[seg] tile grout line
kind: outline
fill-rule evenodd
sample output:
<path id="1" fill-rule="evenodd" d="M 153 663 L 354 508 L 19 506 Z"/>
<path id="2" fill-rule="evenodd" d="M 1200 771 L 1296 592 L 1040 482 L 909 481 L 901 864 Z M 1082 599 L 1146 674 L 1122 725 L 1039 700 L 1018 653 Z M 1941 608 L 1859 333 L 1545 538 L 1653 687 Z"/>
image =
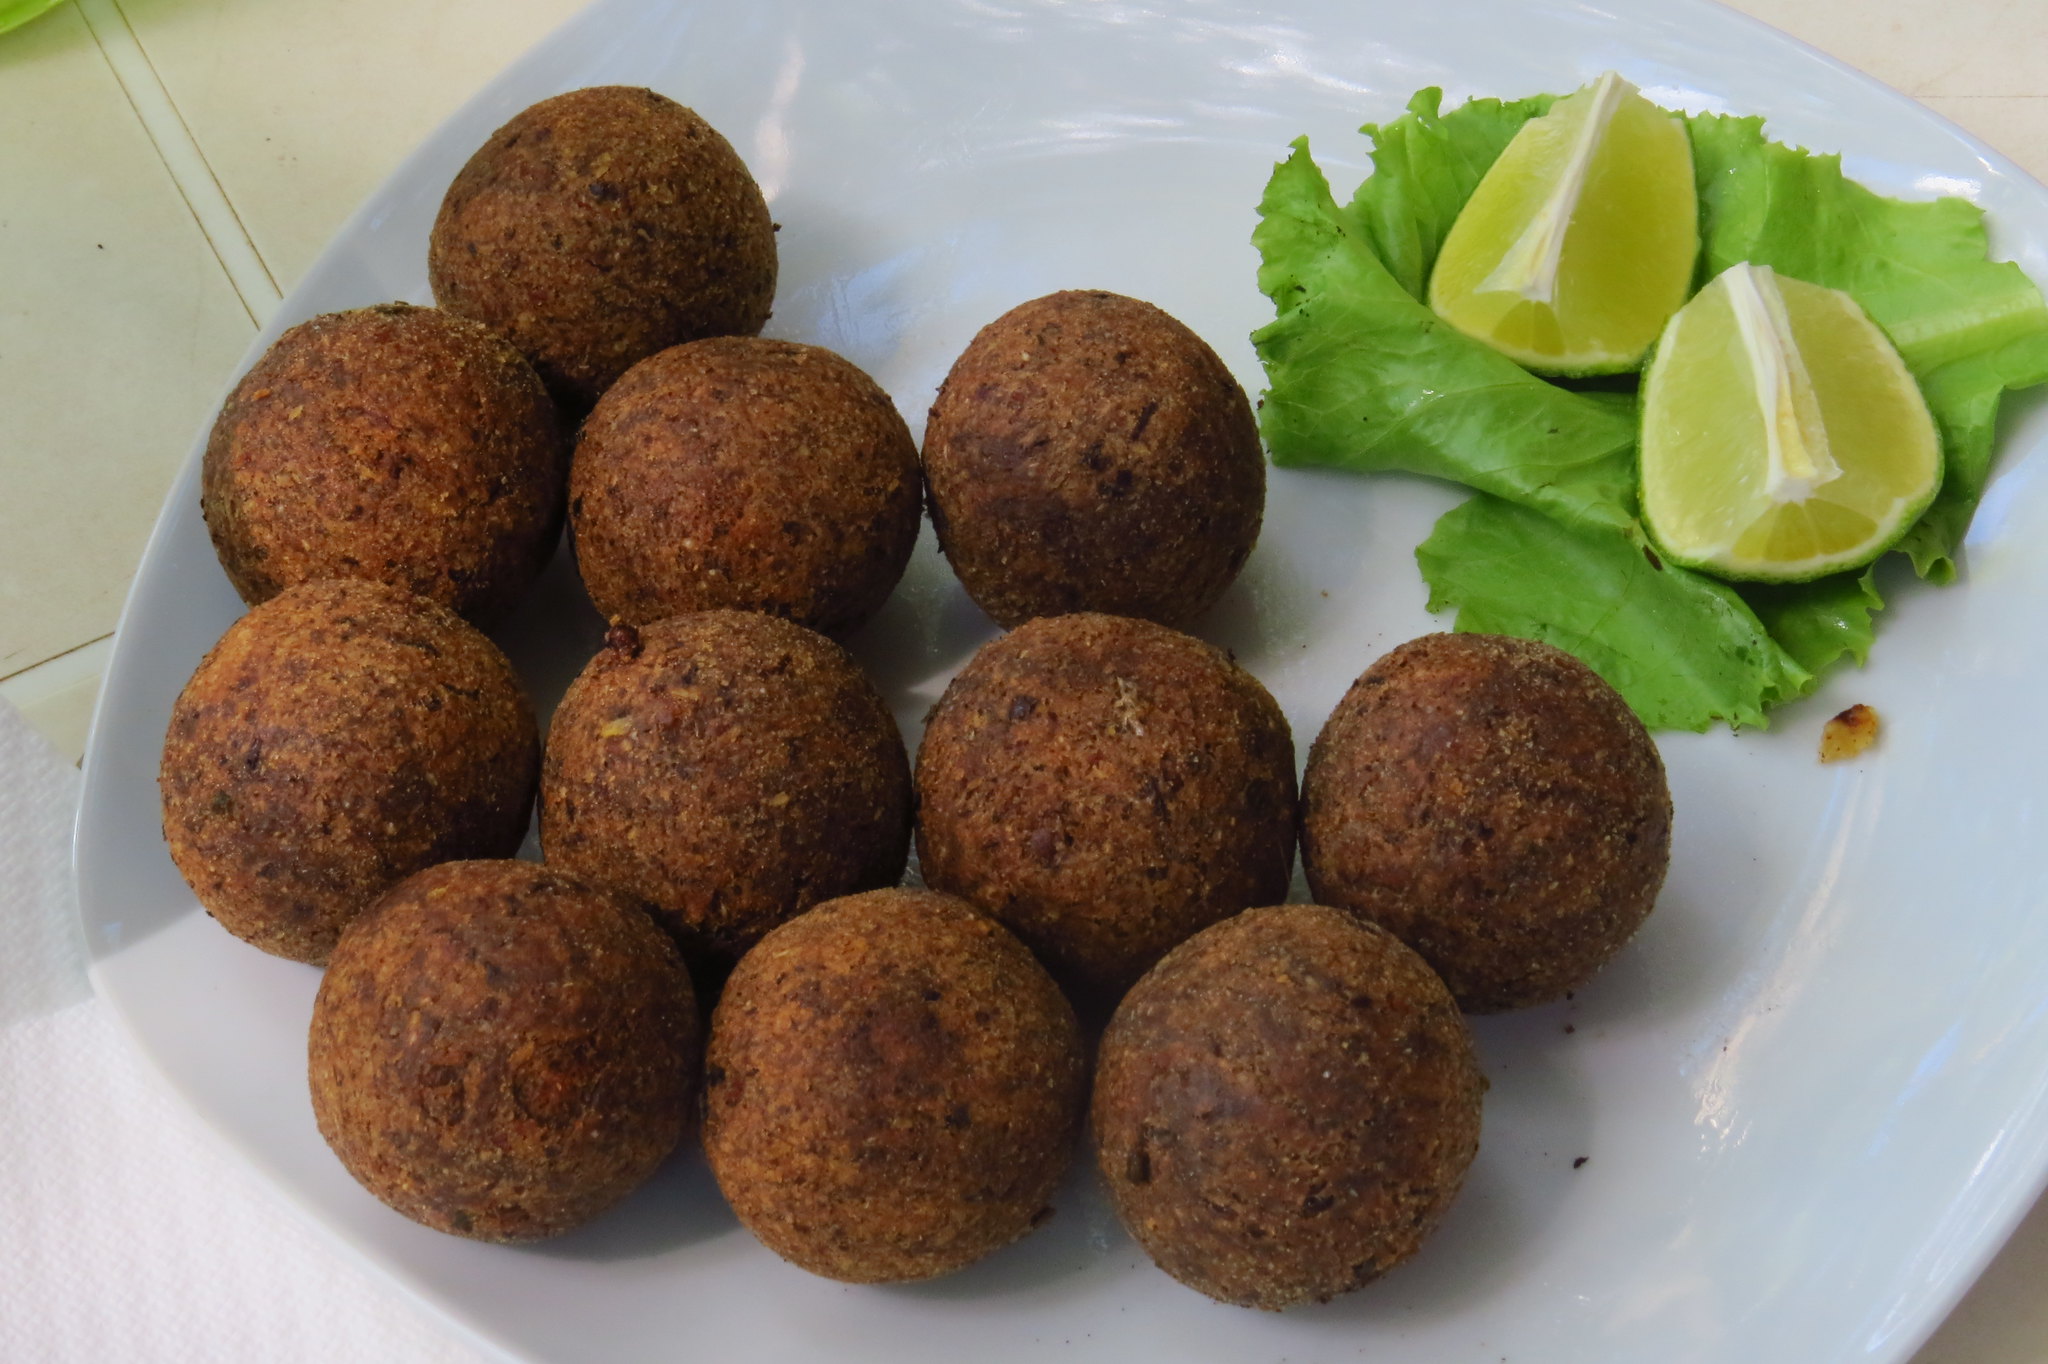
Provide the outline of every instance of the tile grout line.
<path id="1" fill-rule="evenodd" d="M 56 694 L 89 680 L 96 680 L 103 671 L 107 656 L 111 651 L 113 635 L 109 633 L 71 648 L 39 663 L 18 670 L 0 679 L 0 697 L 24 709 L 46 696 Z"/>
<path id="2" fill-rule="evenodd" d="M 117 0 L 76 0 L 78 10 L 115 79 L 253 326 L 260 330 L 281 301 L 281 290 Z M 0 677 L 0 698 L 35 719 L 44 708 L 88 685 L 96 692 L 113 645 L 110 633 Z"/>
<path id="3" fill-rule="evenodd" d="M 77 0 L 78 9 L 155 149 L 252 322 L 260 328 L 274 312 L 283 295 L 116 0 Z"/>
<path id="4" fill-rule="evenodd" d="M 4 693 L 7 688 L 41 669 L 52 668 L 112 639 L 112 631 L 72 646 L 35 663 L 16 668 L 0 676 L 0 693 Z"/>
<path id="5" fill-rule="evenodd" d="M 105 635 L 0 680 L 0 710 L 10 706 L 36 731 L 70 760 L 81 760 L 92 716 L 100 693 L 114 637 Z"/>
<path id="6" fill-rule="evenodd" d="M 239 212 L 228 195 L 203 148 L 199 144 L 146 48 L 142 43 L 119 0 L 110 0 L 147 71 L 152 85 L 163 93 L 164 102 L 184 139 L 189 143 L 209 184 L 218 193 L 220 202 L 234 222 L 236 234 L 247 247 L 250 256 L 261 271 L 270 299 L 281 301 L 284 292 L 256 244 Z M 265 316 L 258 321 L 267 321 L 269 309 L 265 309 Z"/>

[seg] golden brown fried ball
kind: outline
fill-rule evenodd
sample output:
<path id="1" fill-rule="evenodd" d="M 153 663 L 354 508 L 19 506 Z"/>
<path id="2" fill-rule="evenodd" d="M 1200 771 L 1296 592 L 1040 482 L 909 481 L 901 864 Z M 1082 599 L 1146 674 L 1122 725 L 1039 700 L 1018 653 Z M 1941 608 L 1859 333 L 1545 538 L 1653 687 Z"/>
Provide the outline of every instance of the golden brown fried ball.
<path id="1" fill-rule="evenodd" d="M 919 863 L 928 885 L 977 903 L 1012 928 L 1071 990 L 1112 1000 L 1170 947 L 1203 927 L 1254 904 L 1285 898 L 1295 849 L 1296 791 L 1291 733 L 1282 712 L 1259 682 L 1216 648 L 1162 626 L 1125 617 L 1079 614 L 1036 619 L 983 647 L 948 687 L 929 720 L 917 761 Z"/>
<path id="2" fill-rule="evenodd" d="M 694 112 L 648 89 L 611 86 L 576 90 L 538 102 L 506 123 L 470 158 L 450 186 L 430 235 L 428 277 L 437 304 L 501 331 L 529 358 L 563 407 L 581 414 L 633 363 L 673 345 L 711 335 L 757 334 L 769 316 L 778 271 L 773 224 L 761 192 L 731 144 Z"/>
<path id="3" fill-rule="evenodd" d="M 510 344 L 478 323 L 435 309 L 396 303 L 319 316 L 284 333 L 237 385 L 215 421 L 203 460 L 202 509 L 224 569 L 244 600 L 256 604 L 295 584 L 321 578 L 363 578 L 390 583 L 484 621 L 500 616 L 524 593 L 554 550 L 561 531 L 569 455 L 556 412 L 532 368 Z"/>
<path id="4" fill-rule="evenodd" d="M 714 1011 L 706 1070 L 704 1146 L 715 1178 L 741 1220 L 771 1249 L 810 1272 L 854 1283 L 917 1280 L 952 1272 L 1017 1239 L 1041 1221 L 1069 1158 L 1085 1095 L 1084 1060 L 1073 1010 L 1029 952 L 1002 927 L 953 897 L 911 890 L 886 889 L 831 901 L 777 928 L 740 961 Z"/>
<path id="5" fill-rule="evenodd" d="M 1545 643 L 1501 636 L 1436 634 L 1402 644 L 1370 667 L 1349 689 L 1311 748 L 1304 785 L 1303 860 L 1316 899 L 1351 910 L 1388 927 L 1432 964 L 1467 1011 L 1486 1012 L 1547 1002 L 1584 983 L 1634 934 L 1652 908 L 1669 864 L 1672 808 L 1661 757 L 1642 724 L 1617 693 L 1581 661 Z"/>
<path id="6" fill-rule="evenodd" d="M 540 760 L 536 721 L 517 677 L 497 647 L 444 606 L 379 583 L 324 579 L 288 589 L 238 620 L 201 663 L 173 706 L 160 772 L 165 835 L 172 858 L 206 910 L 236 935 L 273 954 L 313 963 L 325 962 L 344 926 L 393 884 L 426 867 L 457 859 L 510 856 L 524 838 Z"/>
<path id="7" fill-rule="evenodd" d="M 1275 1311 L 1356 1289 L 1413 1255 L 1441 1220 L 1477 1152 L 1484 1084 L 1464 1021 L 1445 987 L 1420 958 L 1387 932 L 1332 908 L 1298 904 L 1254 909 L 1203 931 L 1171 952 L 1129 992 L 1106 1031 L 1099 1052 L 1091 1115 L 1099 1165 L 1120 1220 L 1159 1266 L 1178 1280 L 1220 1301 Z"/>
<path id="8" fill-rule="evenodd" d="M 540 836 L 547 861 L 623 889 L 650 905 L 693 954 L 710 963 L 730 962 L 776 924 L 828 898 L 896 883 L 905 868 L 911 815 L 908 761 L 892 715 L 851 656 L 829 639 L 787 621 L 754 613 L 719 611 L 673 617 L 638 630 L 622 626 L 570 687 L 552 720 L 542 776 Z"/>
<path id="9" fill-rule="evenodd" d="M 1007 627 L 1036 616 L 1095 610 L 1182 626 L 1213 604 L 1242 568 L 1255 545 L 1264 510 L 1264 463 L 1251 408 L 1240 385 L 1211 349 L 1188 328 L 1151 304 L 1104 291 L 1067 291 L 1023 303 L 982 329 L 955 363 L 930 412 L 923 453 L 937 540 L 972 599 Z"/>
<path id="10" fill-rule="evenodd" d="M 392 889 L 342 935 L 316 999 L 309 1040 L 309 1078 L 318 1129 L 353 1176 L 388 1206 L 429 1227 L 487 1241 L 528 1242 L 564 1232 L 612 1206 L 651 1174 L 682 1138 L 692 1118 L 700 1060 L 700 1025 L 689 979 L 674 944 L 629 899 L 552 868 L 516 861 L 467 861 L 429 868 Z"/>
<path id="11" fill-rule="evenodd" d="M 676 346 L 641 362 L 607 392 L 580 432 L 571 479 L 572 520 L 579 571 L 600 614 L 636 625 L 683 612 L 725 608 L 764 611 L 834 635 L 856 628 L 880 608 L 905 569 L 921 519 L 921 480 L 915 443 L 887 394 L 853 364 L 823 348 L 752 337 L 722 337 Z"/>

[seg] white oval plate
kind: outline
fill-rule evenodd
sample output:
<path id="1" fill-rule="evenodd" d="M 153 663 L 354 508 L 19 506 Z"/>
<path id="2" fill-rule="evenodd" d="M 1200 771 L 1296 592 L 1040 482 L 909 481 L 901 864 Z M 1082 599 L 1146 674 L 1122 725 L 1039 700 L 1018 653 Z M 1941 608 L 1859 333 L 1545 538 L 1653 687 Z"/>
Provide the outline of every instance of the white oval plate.
<path id="1" fill-rule="evenodd" d="M 1216 1306 L 1157 1273 L 1108 1216 L 1081 1164 L 1048 1228 L 955 1278 L 911 1288 L 846 1288 L 785 1267 L 736 1225 L 692 1153 L 600 1223 L 538 1249 L 488 1248 L 417 1229 L 359 1191 L 317 1138 L 303 1080 L 303 1039 L 317 973 L 241 946 L 201 914 L 162 849 L 154 772 L 170 704 L 187 674 L 242 608 L 216 565 L 197 510 L 197 447 L 168 503 L 127 604 L 91 747 L 76 850 L 95 981 L 175 1088 L 310 1215 L 409 1288 L 512 1354 L 545 1361 L 723 1357 L 751 1360 L 1447 1361 L 1900 1360 L 1927 1334 L 2028 1205 L 2048 1164 L 2048 908 L 2039 853 L 2048 753 L 2033 705 L 2048 667 L 2048 409 L 2020 403 L 1968 550 L 1965 584 L 1940 592 L 1897 580 L 1871 667 L 1837 677 L 1767 734 L 1664 737 L 1678 814 L 1674 867 L 1658 912 L 1617 962 L 1573 1003 L 1479 1023 L 1490 1091 L 1482 1156 L 1449 1220 L 1416 1261 L 1347 1300 L 1278 1317 Z M 757 0 L 744 4 L 603 0 L 502 76 L 429 140 L 354 217 L 256 344 L 310 314 L 398 297 L 425 301 L 425 236 L 444 186 L 493 127 L 536 98 L 589 83 L 644 83 L 696 107 L 730 136 L 760 178 L 782 226 L 782 281 L 772 333 L 833 346 L 875 374 L 917 424 L 948 364 L 976 329 L 1014 303 L 1062 287 L 1105 287 L 1156 301 L 1210 339 L 1253 391 L 1261 380 L 1246 334 L 1268 317 L 1247 238 L 1269 166 L 1304 131 L 1345 194 L 1365 163 L 1358 123 L 1392 117 L 1415 87 L 1440 82 L 1450 97 L 1568 90 L 1610 66 L 1673 106 L 1767 114 L 1778 138 L 1846 153 L 1849 172 L 1891 194 L 1965 193 L 1989 209 L 1998 250 L 2048 280 L 2048 192 L 1916 105 L 1747 20 L 1697 0 L 1643 0 L 1617 12 L 1560 0 L 1391 5 L 1301 0 L 1283 20 L 1252 0 L 1159 6 L 1103 0 Z M 1349 681 L 1385 648 L 1433 627 L 1410 551 L 1454 493 L 1413 480 L 1274 471 L 1265 537 L 1245 576 L 1199 632 L 1230 647 L 1277 693 L 1303 749 Z M 926 539 L 902 590 L 855 642 L 914 743 L 925 708 L 991 627 L 960 593 Z M 597 645 L 597 624 L 562 561 L 504 640 L 546 704 Z M 1888 723 L 1880 748 L 1843 768 L 1814 761 L 1820 721 L 1852 700 L 1874 704 Z"/>

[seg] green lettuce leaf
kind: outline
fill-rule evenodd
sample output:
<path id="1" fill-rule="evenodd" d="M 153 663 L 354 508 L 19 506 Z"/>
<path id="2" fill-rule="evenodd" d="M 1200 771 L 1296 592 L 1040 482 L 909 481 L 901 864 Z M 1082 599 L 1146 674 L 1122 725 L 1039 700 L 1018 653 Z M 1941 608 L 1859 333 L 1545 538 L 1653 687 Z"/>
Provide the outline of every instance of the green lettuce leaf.
<path id="1" fill-rule="evenodd" d="M 1420 300 L 1445 235 L 1485 171 L 1521 126 L 1555 99 L 1472 100 L 1445 115 L 1435 89 L 1418 92 L 1401 118 L 1361 130 L 1374 141 L 1374 172 L 1341 209 L 1302 139 L 1274 173 L 1259 209 L 1260 286 L 1276 304 L 1276 320 L 1253 335 L 1269 378 L 1260 425 L 1276 463 L 1412 472 L 1451 480 L 1487 494 L 1448 514 L 1418 553 L 1434 610 L 1457 608 L 1457 628 L 1533 635 L 1570 649 L 1607 677 L 1655 728 L 1762 725 L 1764 709 L 1808 692 L 1826 668 L 1867 658 L 1880 601 L 1870 570 L 1790 586 L 1736 588 L 1652 561 L 1634 514 L 1636 405 L 1628 392 L 1577 389 L 1542 380 L 1440 323 Z M 1958 199 L 1913 204 L 1883 198 L 1842 176 L 1838 161 L 1769 143 L 1757 118 L 1689 118 L 1701 195 L 1703 279 L 1744 258 L 1850 293 L 1888 330 L 1921 385 L 1943 436 L 1944 490 L 1902 545 L 1922 574 L 1943 582 L 1989 474 L 1999 399 L 2007 389 L 2048 380 L 2048 304 L 2017 266 L 1988 262 L 1980 210 Z"/>
<path id="2" fill-rule="evenodd" d="M 1776 641 L 1732 587 L 1659 560 L 1641 541 L 1619 533 L 1571 528 L 1526 509 L 1481 494 L 1444 515 L 1415 554 L 1431 589 L 1430 610 L 1457 608 L 1456 629 L 1542 639 L 1578 656 L 1617 689 L 1650 728 L 1704 730 L 1716 722 L 1761 728 L 1766 707 L 1805 694 L 1815 676 Z"/>
<path id="3" fill-rule="evenodd" d="M 1817 677 L 1846 658 L 1860 666 L 1866 661 L 1875 634 L 1875 615 L 1884 603 L 1874 584 L 1875 565 L 1858 572 L 1841 573 L 1810 582 L 1786 585 L 1744 584 L 1738 591 L 1764 627 L 1799 665 Z"/>

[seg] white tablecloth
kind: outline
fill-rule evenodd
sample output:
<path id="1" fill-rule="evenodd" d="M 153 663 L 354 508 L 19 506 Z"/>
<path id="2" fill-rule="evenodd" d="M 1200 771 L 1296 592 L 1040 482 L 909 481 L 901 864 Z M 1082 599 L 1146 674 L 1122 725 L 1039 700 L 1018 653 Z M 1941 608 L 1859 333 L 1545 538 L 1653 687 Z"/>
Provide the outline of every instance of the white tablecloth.
<path id="1" fill-rule="evenodd" d="M 70 864 L 70 839 L 81 779 L 4 701 L 0 701 L 0 1360 L 8 1364 L 321 1364 L 325 1361 L 478 1364 L 486 1358 L 394 1289 L 358 1267 L 237 1161 L 145 1068 L 88 981 Z"/>

